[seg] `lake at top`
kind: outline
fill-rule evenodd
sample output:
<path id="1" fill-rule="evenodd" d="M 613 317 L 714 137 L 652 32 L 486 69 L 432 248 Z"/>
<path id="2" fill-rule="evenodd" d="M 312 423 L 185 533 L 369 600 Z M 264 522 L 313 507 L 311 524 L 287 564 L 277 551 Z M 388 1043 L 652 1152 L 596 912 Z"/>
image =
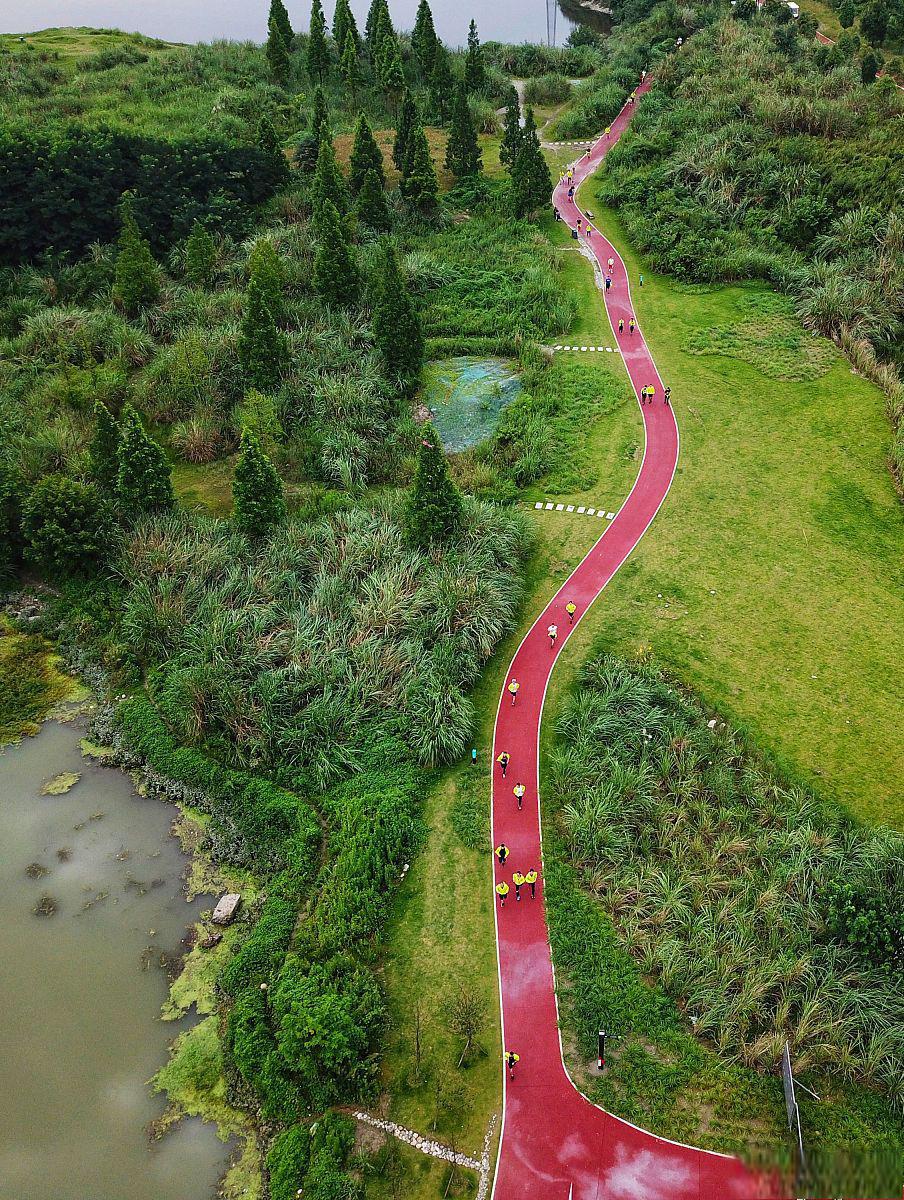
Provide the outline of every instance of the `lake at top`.
<path id="1" fill-rule="evenodd" d="M 181 1027 L 158 1019 L 169 987 L 159 956 L 179 954 L 187 928 L 211 898 L 186 903 L 181 878 L 188 862 L 169 830 L 176 810 L 159 800 L 137 797 L 127 776 L 82 759 L 77 727 L 48 721 L 37 736 L 0 752 L 0 1158 L 0 1200 L 208 1200 L 229 1156 L 211 1125 L 184 1121 L 158 1142 L 150 1143 L 145 1128 L 165 1109 L 162 1097 L 154 1097 L 147 1083 L 167 1059 L 167 1045 Z M 71 790 L 59 795 L 41 795 L 42 785 L 66 772 L 81 776 Z"/>
<path id="2" fill-rule="evenodd" d="M 0 32 L 29 32 L 56 26 L 111 27 L 173 41 L 196 42 L 221 39 L 265 41 L 269 0 L 220 0 L 216 3 L 196 3 L 191 0 L 27 0 L 0 0 Z M 469 20 L 475 18 L 481 39 L 511 42 L 547 41 L 547 0 L 494 0 L 490 5 L 463 4 L 458 0 L 430 0 L 438 36 L 450 46 L 465 44 Z M 390 10 L 397 29 L 412 30 L 419 0 L 390 0 Z M 285 0 L 294 28 L 306 31 L 310 12 L 310 0 Z M 550 0 L 550 21 L 555 21 L 555 41 L 561 45 L 573 25 Z M 361 29 L 369 6 L 369 0 L 351 0 L 351 5 Z M 325 0 L 324 7 L 328 21 L 332 19 L 334 0 Z"/>

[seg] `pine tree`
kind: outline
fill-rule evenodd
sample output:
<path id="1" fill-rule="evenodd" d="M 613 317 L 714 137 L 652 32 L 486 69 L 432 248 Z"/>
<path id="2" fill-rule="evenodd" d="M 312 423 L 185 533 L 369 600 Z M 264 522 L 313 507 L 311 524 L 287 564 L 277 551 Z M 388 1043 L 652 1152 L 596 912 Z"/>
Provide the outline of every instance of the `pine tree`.
<path id="1" fill-rule="evenodd" d="M 282 0 L 271 0 L 269 18 L 277 28 L 288 51 L 290 51 L 294 40 L 294 31 L 291 24 L 288 12 Z"/>
<path id="2" fill-rule="evenodd" d="M 440 123 L 444 125 L 450 106 L 450 100 L 453 94 L 454 84 L 448 53 L 442 44 L 437 43 L 433 70 L 430 81 L 430 99 L 434 112 L 438 115 Z"/>
<path id="3" fill-rule="evenodd" d="M 392 152 L 393 161 L 400 174 L 404 176 L 410 163 L 410 144 L 412 132 L 419 120 L 416 106 L 410 92 L 406 89 L 402 100 Z"/>
<path id="4" fill-rule="evenodd" d="M 283 145 L 269 116 L 265 113 L 258 119 L 257 130 L 257 144 L 267 157 L 267 166 L 262 169 L 266 174 L 269 185 L 275 190 L 284 186 L 289 182 L 290 174 L 289 166 L 283 149 Z"/>
<path id="5" fill-rule="evenodd" d="M 528 107 L 522 132 L 521 143 L 511 169 L 513 215 L 519 217 L 526 217 L 550 201 L 552 190 L 552 179 L 540 146 L 532 109 Z"/>
<path id="6" fill-rule="evenodd" d="M 848 29 L 852 27 L 856 18 L 857 9 L 853 0 L 841 0 L 837 10 L 839 21 L 843 29 Z"/>
<path id="7" fill-rule="evenodd" d="M 351 95 L 352 104 L 356 104 L 357 91 L 362 81 L 358 53 L 358 47 L 352 32 L 348 30 L 340 60 L 340 70 Z"/>
<path id="8" fill-rule="evenodd" d="M 313 280 L 315 289 L 328 303 L 338 306 L 350 305 L 357 302 L 360 290 L 360 275 L 351 249 L 346 240 L 345 225 L 335 205 L 328 198 L 314 214 L 314 228 L 317 244 L 314 261 Z"/>
<path id="9" fill-rule="evenodd" d="M 435 430 L 428 422 L 421 427 L 422 437 L 412 489 L 408 500 L 406 516 L 406 531 L 410 543 L 426 549 L 449 539 L 462 527 L 463 509 L 461 496 L 448 474 L 448 465 Z"/>
<path id="10" fill-rule="evenodd" d="M 120 431 L 117 422 L 104 403 L 98 399 L 94 406 L 94 431 L 89 450 L 90 475 L 104 494 L 111 495 L 115 491 L 118 474 L 118 448 L 120 440 Z"/>
<path id="11" fill-rule="evenodd" d="M 418 123 L 412 132 L 410 140 L 410 155 L 407 173 L 401 181 L 400 188 L 403 196 L 412 210 L 422 216 L 431 217 L 435 215 L 438 205 L 438 186 L 436 174 L 430 157 L 428 143 L 422 127 Z"/>
<path id="12" fill-rule="evenodd" d="M 467 94 L 464 86 L 460 84 L 456 90 L 451 127 L 446 149 L 445 164 L 457 180 L 479 175 L 481 170 L 481 152 L 469 108 Z"/>
<path id="13" fill-rule="evenodd" d="M 355 19 L 349 4 L 349 0 L 337 0 L 333 20 L 332 29 L 333 37 L 337 47 L 344 48 L 346 44 L 349 33 L 351 33 L 355 44 L 356 54 L 360 52 L 361 43 Z"/>
<path id="14" fill-rule="evenodd" d="M 431 10 L 427 0 L 420 0 L 411 39 L 412 47 L 418 62 L 422 77 L 426 80 L 430 80 L 434 66 L 438 39 L 436 34 Z"/>
<path id="15" fill-rule="evenodd" d="M 185 249 L 185 277 L 194 287 L 204 287 L 210 283 L 216 261 L 217 247 L 214 238 L 200 221 L 196 220 L 187 239 Z"/>
<path id="16" fill-rule="evenodd" d="M 317 82 L 322 86 L 324 76 L 329 66 L 329 52 L 326 29 L 326 23 L 322 6 L 321 0 L 312 0 L 309 35 L 306 52 L 306 66 L 309 76 L 312 80 L 316 78 Z"/>
<path id="17" fill-rule="evenodd" d="M 405 88 L 405 78 L 397 38 L 394 32 L 385 31 L 380 42 L 378 54 L 378 73 L 382 89 L 392 98 L 396 98 Z"/>
<path id="18" fill-rule="evenodd" d="M 286 508 L 282 482 L 272 463 L 263 451 L 256 434 L 246 427 L 241 434 L 240 457 L 235 470 L 232 487 L 233 497 L 233 517 L 236 527 L 249 538 L 256 539 L 264 537 L 285 520 Z"/>
<path id="19" fill-rule="evenodd" d="M 274 82 L 281 87 L 288 86 L 291 76 L 291 62 L 287 45 L 278 24 L 272 17 L 268 24 L 268 36 L 265 53 Z"/>
<path id="20" fill-rule="evenodd" d="M 353 146 L 350 158 L 350 186 L 353 194 L 358 194 L 368 172 L 373 171 L 377 176 L 381 190 L 385 183 L 382 154 L 376 142 L 366 116 L 361 112 L 356 123 Z"/>
<path id="21" fill-rule="evenodd" d="M 365 24 L 365 38 L 372 61 L 376 56 L 376 51 L 379 44 L 380 25 L 384 10 L 387 6 L 387 0 L 371 0 Z"/>
<path id="22" fill-rule="evenodd" d="M 475 21 L 471 19 L 468 36 L 468 47 L 465 64 L 464 80 L 467 91 L 471 93 L 480 91 L 484 88 L 486 80 L 484 63 Z"/>
<path id="23" fill-rule="evenodd" d="M 359 189 L 354 211 L 359 221 L 377 232 L 387 232 L 391 227 L 391 218 L 383 185 L 375 170 L 370 169 L 366 173 Z"/>
<path id="24" fill-rule="evenodd" d="M 522 132 L 520 122 L 520 107 L 517 93 L 513 91 L 512 97 L 507 107 L 499 154 L 501 164 L 510 168 L 520 147 Z"/>
<path id="25" fill-rule="evenodd" d="M 131 193 L 124 193 L 120 203 L 121 228 L 115 265 L 113 299 L 130 315 L 155 302 L 160 294 L 159 272 L 148 242 L 141 235 L 134 213 L 134 203 Z"/>
<path id="26" fill-rule="evenodd" d="M 332 145 L 328 142 L 321 142 L 311 192 L 311 197 L 315 212 L 326 200 L 331 201 L 343 218 L 348 214 L 350 202 L 347 182 L 338 165 Z"/>
<path id="27" fill-rule="evenodd" d="M 410 396 L 416 391 L 420 379 L 425 353 L 425 345 L 417 311 L 404 281 L 393 242 L 387 240 L 384 249 L 382 272 L 373 313 L 373 325 L 375 341 L 382 358 L 387 378 L 400 386 L 404 394 Z"/>
<path id="28" fill-rule="evenodd" d="M 277 387 L 287 362 L 288 354 L 286 342 L 265 300 L 265 288 L 253 273 L 246 293 L 245 310 L 241 324 L 238 348 L 239 356 L 246 383 L 263 391 L 268 391 Z"/>
<path id="29" fill-rule="evenodd" d="M 318 148 L 324 140 L 332 145 L 332 132 L 330 124 L 328 107 L 326 98 L 323 88 L 318 85 L 314 90 L 312 107 L 311 128 L 312 137 L 316 138 Z"/>
<path id="30" fill-rule="evenodd" d="M 175 504 L 169 464 L 162 449 L 145 431 L 139 415 L 131 405 L 126 405 L 122 414 L 117 456 L 116 502 L 122 517 L 128 520 L 151 513 L 171 511 Z"/>
<path id="31" fill-rule="evenodd" d="M 285 318 L 285 300 L 284 296 L 285 274 L 282 263 L 271 241 L 263 238 L 256 242 L 248 258 L 248 268 L 249 278 L 255 278 L 259 284 L 261 297 L 278 326 Z"/>

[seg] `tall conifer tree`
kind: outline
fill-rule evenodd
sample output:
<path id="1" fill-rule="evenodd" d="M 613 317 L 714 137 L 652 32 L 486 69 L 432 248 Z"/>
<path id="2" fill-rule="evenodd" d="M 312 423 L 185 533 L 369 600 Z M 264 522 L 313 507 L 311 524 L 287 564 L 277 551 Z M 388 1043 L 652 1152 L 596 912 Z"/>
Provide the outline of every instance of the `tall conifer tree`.
<path id="1" fill-rule="evenodd" d="M 318 149 L 321 143 L 325 141 L 332 144 L 332 133 L 327 102 L 323 88 L 318 85 L 314 90 L 313 97 L 311 123 L 311 136 L 317 140 Z"/>
<path id="2" fill-rule="evenodd" d="M 412 47 L 417 60 L 422 76 L 426 81 L 430 80 L 434 65 L 438 40 L 435 30 L 432 14 L 428 0 L 420 0 L 411 39 Z"/>
<path id="3" fill-rule="evenodd" d="M 209 284 L 213 275 L 217 252 L 216 242 L 210 233 L 201 222 L 196 220 L 186 242 L 185 253 L 185 277 L 194 287 L 202 287 Z"/>
<path id="4" fill-rule="evenodd" d="M 331 201 L 343 218 L 349 211 L 350 200 L 347 182 L 337 162 L 331 142 L 323 141 L 320 145 L 311 193 L 315 212 L 327 200 Z"/>
<path id="5" fill-rule="evenodd" d="M 245 311 L 242 319 L 238 347 L 239 357 L 247 385 L 266 392 L 275 389 L 279 383 L 287 363 L 288 353 L 285 337 L 279 329 L 266 301 L 266 288 L 253 273 L 246 294 Z"/>
<path id="6" fill-rule="evenodd" d="M 550 201 L 552 190 L 552 179 L 538 139 L 532 108 L 528 107 L 519 148 L 510 170 L 512 185 L 512 200 L 514 214 L 519 217 L 526 217 Z"/>
<path id="7" fill-rule="evenodd" d="M 277 22 L 272 17 L 268 23 L 268 36 L 265 53 L 270 70 L 275 83 L 282 87 L 287 87 L 291 77 L 291 62 L 287 45 Z"/>
<path id="8" fill-rule="evenodd" d="M 350 158 L 350 186 L 352 193 L 358 194 L 368 171 L 373 170 L 377 175 L 381 188 L 385 185 L 385 179 L 382 154 L 377 144 L 366 116 L 362 112 L 356 121 L 353 146 Z"/>
<path id="9" fill-rule="evenodd" d="M 329 199 L 314 214 L 314 229 L 318 244 L 315 252 L 313 282 L 316 290 L 328 303 L 338 306 L 347 306 L 357 302 L 360 289 L 360 275 L 351 249 L 346 240 L 346 227 L 336 207 Z"/>
<path id="10" fill-rule="evenodd" d="M 406 525 L 409 540 L 415 545 L 425 548 L 445 542 L 460 530 L 463 519 L 463 508 L 461 496 L 448 474 L 448 465 L 435 429 L 428 423 L 421 427 L 422 440 L 419 449 L 415 477 L 407 504 Z"/>
<path id="11" fill-rule="evenodd" d="M 412 132 L 419 121 L 417 109 L 410 91 L 406 90 L 402 100 L 392 152 L 393 161 L 398 171 L 404 176 L 407 172 L 410 159 L 410 142 Z"/>
<path id="12" fill-rule="evenodd" d="M 454 83 L 448 53 L 444 46 L 438 42 L 436 48 L 433 69 L 430 80 L 430 97 L 432 108 L 439 118 L 440 124 L 445 124 L 450 109 L 454 88 Z"/>
<path id="13" fill-rule="evenodd" d="M 438 205 L 438 184 L 435 170 L 430 157 L 428 143 L 422 126 L 418 123 L 412 132 L 409 144 L 409 156 L 408 169 L 401 182 L 400 189 L 411 210 L 424 217 L 433 217 L 436 213 Z"/>
<path id="14" fill-rule="evenodd" d="M 287 50 L 290 52 L 294 38 L 294 33 L 286 7 L 282 0 L 271 0 L 269 17 L 279 31 Z"/>
<path id="15" fill-rule="evenodd" d="M 514 160 L 521 142 L 520 107 L 517 93 L 513 91 L 512 96 L 507 107 L 499 153 L 500 161 L 503 165 L 510 167 Z"/>
<path id="16" fill-rule="evenodd" d="M 128 521 L 150 513 L 170 511 L 176 506 L 169 464 L 161 447 L 147 435 L 138 414 L 131 405 L 126 405 L 122 414 L 117 455 L 116 501 L 122 517 Z"/>
<path id="17" fill-rule="evenodd" d="M 337 0 L 333 18 L 332 31 L 334 40 L 338 48 L 345 48 L 348 34 L 352 34 L 357 52 L 360 52 L 360 38 L 355 19 L 349 4 L 349 0 Z"/>
<path id="18" fill-rule="evenodd" d="M 346 37 L 340 60 L 340 70 L 351 95 L 352 104 L 356 104 L 357 92 L 361 83 L 361 76 L 357 44 L 351 31 L 347 31 Z"/>
<path id="19" fill-rule="evenodd" d="M 306 53 L 306 66 L 310 79 L 315 79 L 322 85 L 324 77 L 328 70 L 329 64 L 329 50 L 326 29 L 326 23 L 323 11 L 321 0 L 312 0 L 309 36 Z"/>
<path id="20" fill-rule="evenodd" d="M 133 315 L 157 300 L 160 293 L 160 282 L 158 269 L 147 240 L 141 235 L 134 212 L 134 202 L 131 193 L 124 193 L 120 202 L 121 227 L 115 265 L 113 298 L 128 314 Z"/>
<path id="21" fill-rule="evenodd" d="M 119 426 L 107 407 L 102 401 L 98 400 L 94 406 L 94 431 L 90 447 L 90 474 L 104 494 L 109 496 L 115 491 L 118 474 L 118 450 L 120 439 Z"/>
<path id="22" fill-rule="evenodd" d="M 385 242 L 381 277 L 373 313 L 373 325 L 375 341 L 382 358 L 387 377 L 409 397 L 415 392 L 419 383 L 424 360 L 425 346 L 418 314 L 405 282 L 392 240 Z"/>
<path id="23" fill-rule="evenodd" d="M 468 36 L 468 48 L 466 57 L 464 78 L 466 88 L 469 93 L 481 91 L 484 87 L 486 80 L 484 63 L 475 21 L 471 19 Z"/>
<path id="24" fill-rule="evenodd" d="M 391 218 L 383 185 L 375 170 L 370 169 L 366 173 L 359 189 L 354 208 L 355 214 L 360 222 L 378 232 L 387 232 L 391 227 Z"/>
<path id="25" fill-rule="evenodd" d="M 232 487 L 234 508 L 234 520 L 238 529 L 254 540 L 264 537 L 285 520 L 286 508 L 282 482 L 272 463 L 263 451 L 256 434 L 246 427 L 241 434 L 240 457 L 235 470 Z"/>
<path id="26" fill-rule="evenodd" d="M 468 104 L 467 92 L 461 83 L 456 90 L 451 127 L 446 149 L 445 164 L 457 180 L 479 175 L 481 170 L 481 152 Z"/>

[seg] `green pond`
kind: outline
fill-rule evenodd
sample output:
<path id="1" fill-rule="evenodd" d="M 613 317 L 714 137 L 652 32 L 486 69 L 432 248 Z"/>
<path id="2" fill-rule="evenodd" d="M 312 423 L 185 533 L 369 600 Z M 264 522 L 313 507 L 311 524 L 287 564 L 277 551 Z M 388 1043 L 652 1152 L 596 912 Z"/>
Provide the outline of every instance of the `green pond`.
<path id="1" fill-rule="evenodd" d="M 521 383 L 513 361 L 501 358 L 477 358 L 464 356 L 427 363 L 424 372 L 423 402 L 430 411 L 430 417 L 447 452 L 460 452 L 482 441 L 491 435 L 497 423 L 501 410 L 518 396 L 521 390 Z"/>

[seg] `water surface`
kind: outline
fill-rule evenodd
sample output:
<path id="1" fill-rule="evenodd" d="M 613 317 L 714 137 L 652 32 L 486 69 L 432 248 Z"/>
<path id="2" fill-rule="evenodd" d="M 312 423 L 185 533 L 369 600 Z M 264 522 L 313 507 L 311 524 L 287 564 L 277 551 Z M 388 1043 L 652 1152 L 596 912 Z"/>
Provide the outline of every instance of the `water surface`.
<path id="1" fill-rule="evenodd" d="M 507 359 L 462 356 L 450 359 L 430 362 L 424 368 L 423 401 L 430 411 L 430 417 L 446 451 L 459 452 L 484 440 L 493 432 L 503 408 L 514 400 L 521 391 L 521 383 L 514 363 Z"/>
<path id="2" fill-rule="evenodd" d="M 144 1128 L 163 1111 L 163 1098 L 151 1096 L 147 1082 L 166 1060 L 168 1044 L 179 1028 L 158 1020 L 167 993 L 167 976 L 158 964 L 161 953 L 178 954 L 183 937 L 204 901 L 185 903 L 181 877 L 187 863 L 169 829 L 176 810 L 160 801 L 136 796 L 126 775 L 85 762 L 79 751 L 79 729 L 48 721 L 38 735 L 0 753 L 0 1194 L 0 1200 L 208 1200 L 226 1164 L 227 1152 L 209 1125 L 185 1121 L 160 1142 L 150 1145 Z M 66 795 L 40 795 L 42 783 L 63 772 L 81 772 L 81 779 Z M 32 910 L 44 895 L 58 905 L 54 916 L 36 916 Z M 28 877 L 31 863 L 47 871 L 41 878 Z"/>

